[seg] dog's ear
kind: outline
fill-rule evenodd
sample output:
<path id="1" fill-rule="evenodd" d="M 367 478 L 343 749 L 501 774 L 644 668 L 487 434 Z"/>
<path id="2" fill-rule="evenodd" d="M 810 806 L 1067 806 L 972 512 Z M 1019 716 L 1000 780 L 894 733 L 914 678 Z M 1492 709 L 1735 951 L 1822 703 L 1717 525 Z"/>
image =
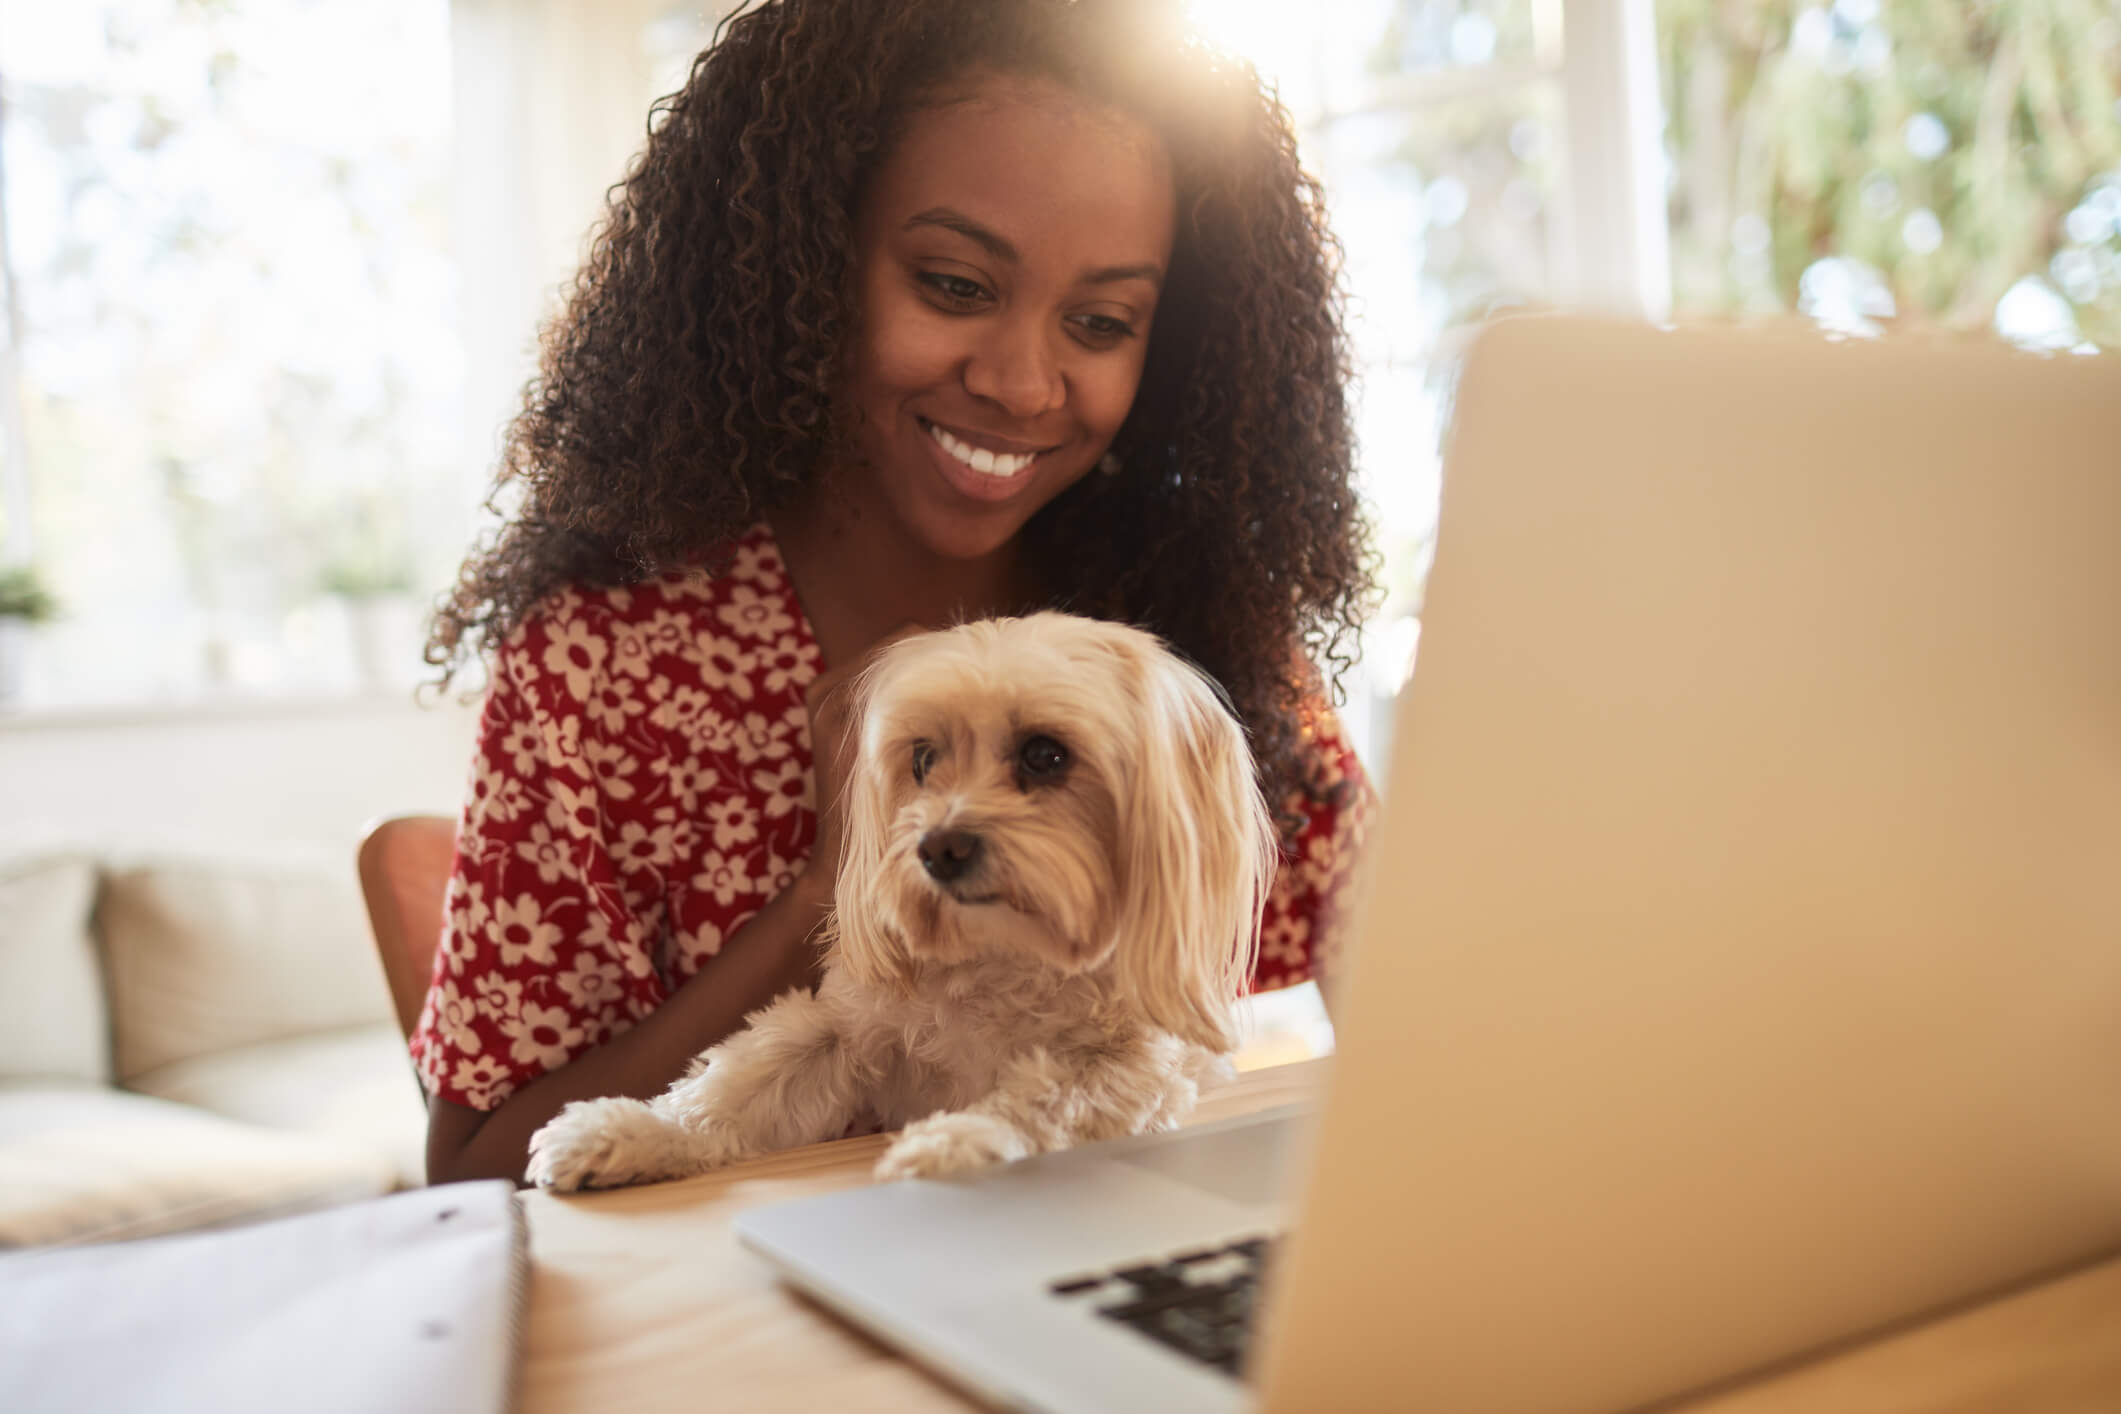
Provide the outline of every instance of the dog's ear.
<path id="1" fill-rule="evenodd" d="M 1271 818 L 1259 791 L 1243 730 L 1205 674 L 1157 647 L 1129 648 L 1138 714 L 1134 742 L 1139 764 L 1119 812 L 1123 896 L 1116 964 L 1125 991 L 1160 1028 L 1220 1053 L 1235 1048 L 1231 1006 L 1246 986 L 1256 954 L 1260 916 L 1273 876 L 1277 851 Z"/>
<path id="2" fill-rule="evenodd" d="M 895 910 L 895 893 L 883 886 L 892 802 L 893 775 L 883 760 L 873 705 L 889 654 L 865 670 L 853 686 L 855 696 L 849 730 L 856 734 L 854 758 L 844 785 L 842 853 L 828 945 L 853 980 L 874 991 L 911 992 L 914 959 L 905 945 Z"/>

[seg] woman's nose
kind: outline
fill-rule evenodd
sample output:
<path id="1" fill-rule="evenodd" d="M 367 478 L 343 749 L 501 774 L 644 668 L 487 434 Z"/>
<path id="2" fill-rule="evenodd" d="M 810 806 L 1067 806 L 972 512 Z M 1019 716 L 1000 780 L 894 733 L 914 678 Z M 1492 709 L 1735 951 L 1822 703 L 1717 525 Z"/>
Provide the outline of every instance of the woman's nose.
<path id="1" fill-rule="evenodd" d="M 1048 332 L 1031 320 L 998 319 L 966 365 L 964 380 L 968 392 L 997 406 L 1013 418 L 1030 419 L 1060 407 L 1066 400 L 1066 384 Z"/>

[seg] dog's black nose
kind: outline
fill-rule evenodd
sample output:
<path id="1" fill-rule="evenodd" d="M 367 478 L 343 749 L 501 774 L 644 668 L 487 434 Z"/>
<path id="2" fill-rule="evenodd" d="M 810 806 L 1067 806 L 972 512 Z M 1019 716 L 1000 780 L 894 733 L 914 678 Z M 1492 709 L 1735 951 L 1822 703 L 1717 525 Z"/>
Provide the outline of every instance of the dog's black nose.
<path id="1" fill-rule="evenodd" d="M 941 883 L 954 881 L 969 871 L 977 861 L 982 849 L 982 840 L 978 835 L 959 829 L 929 830 L 920 838 L 917 848 L 923 866 L 930 877 Z"/>

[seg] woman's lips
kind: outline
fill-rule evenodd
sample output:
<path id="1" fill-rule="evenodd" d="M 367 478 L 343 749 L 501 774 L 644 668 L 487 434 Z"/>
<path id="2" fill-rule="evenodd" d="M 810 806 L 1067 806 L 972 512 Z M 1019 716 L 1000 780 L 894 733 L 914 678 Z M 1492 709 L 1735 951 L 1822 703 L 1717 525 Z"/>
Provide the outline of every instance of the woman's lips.
<path id="1" fill-rule="evenodd" d="M 1049 449 L 1009 452 L 982 447 L 925 419 L 916 419 L 932 457 L 947 483 L 966 497 L 985 502 L 1007 501 L 1036 478 L 1039 462 Z"/>

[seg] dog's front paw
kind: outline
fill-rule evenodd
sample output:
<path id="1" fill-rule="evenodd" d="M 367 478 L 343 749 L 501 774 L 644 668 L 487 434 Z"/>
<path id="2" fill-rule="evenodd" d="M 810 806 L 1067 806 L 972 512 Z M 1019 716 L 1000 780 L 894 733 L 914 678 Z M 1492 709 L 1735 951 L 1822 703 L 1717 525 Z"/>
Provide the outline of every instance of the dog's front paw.
<path id="1" fill-rule="evenodd" d="M 606 1188 L 692 1175 L 707 1167 L 695 1137 L 642 1101 L 622 1097 L 571 1103 L 532 1136 L 526 1178 L 543 1188 L 566 1192 L 589 1188 Z"/>
<path id="2" fill-rule="evenodd" d="M 941 1112 L 907 1125 L 873 1170 L 879 1182 L 908 1178 L 937 1178 L 962 1174 L 1024 1157 L 1032 1150 L 1020 1132 L 1006 1123 L 984 1116 L 961 1112 Z"/>

